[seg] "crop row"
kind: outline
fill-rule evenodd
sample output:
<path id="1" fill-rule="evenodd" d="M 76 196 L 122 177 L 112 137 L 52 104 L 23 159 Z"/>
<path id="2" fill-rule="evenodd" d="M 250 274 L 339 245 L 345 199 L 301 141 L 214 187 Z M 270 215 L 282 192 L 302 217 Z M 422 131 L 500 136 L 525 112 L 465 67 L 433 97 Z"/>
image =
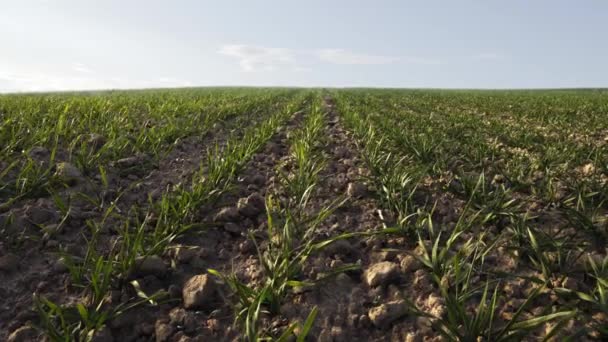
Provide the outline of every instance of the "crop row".
<path id="1" fill-rule="evenodd" d="M 110 162 L 117 162 L 133 156 L 147 156 L 148 164 L 153 164 L 168 153 L 185 138 L 196 136 L 202 137 L 210 131 L 222 127 L 222 122 L 235 117 L 252 118 L 293 98 L 296 92 L 288 90 L 222 90 L 194 90 L 187 92 L 165 91 L 143 91 L 139 93 L 110 92 L 98 95 L 82 94 L 14 95 L 0 97 L 0 142 L 0 202 L 4 205 L 22 198 L 37 197 L 48 193 L 50 189 L 59 189 L 63 183 L 72 181 L 73 175 L 95 176 L 104 173 Z"/>
<path id="2" fill-rule="evenodd" d="M 188 182 L 164 192 L 159 200 L 150 204 L 147 210 L 133 208 L 119 214 L 114 201 L 104 208 L 104 215 L 100 220 L 87 222 L 91 231 L 87 238 L 87 248 L 84 257 L 74 257 L 66 251 L 62 252 L 62 259 L 69 271 L 71 288 L 78 294 L 79 301 L 75 304 L 67 303 L 56 303 L 42 296 L 36 296 L 35 302 L 40 318 L 40 327 L 52 340 L 88 340 L 105 328 L 108 322 L 132 308 L 143 305 L 154 305 L 168 297 L 165 291 L 147 295 L 141 288 L 136 276 L 141 269 L 149 268 L 151 264 L 158 263 L 172 243 L 185 233 L 194 229 L 203 230 L 207 219 L 200 214 L 200 208 L 210 204 L 230 189 L 243 166 L 287 120 L 301 104 L 307 95 L 303 92 L 293 99 L 275 109 L 270 117 L 253 126 L 245 128 L 242 134 L 234 134 L 223 143 L 208 147 L 206 160 Z M 117 226 L 116 235 L 108 239 L 106 235 L 108 225 Z M 116 292 L 125 294 L 128 300 L 116 302 Z"/>
<path id="3" fill-rule="evenodd" d="M 429 312 L 417 305 L 418 298 L 409 298 L 408 311 L 418 316 L 437 332 L 450 340 L 503 340 L 536 337 L 594 335 L 605 334 L 607 258 L 603 252 L 608 231 L 606 221 L 606 155 L 602 147 L 589 144 L 577 145 L 567 136 L 552 142 L 534 140 L 522 126 L 516 123 L 505 128 L 498 113 L 477 114 L 482 110 L 498 108 L 487 104 L 481 109 L 475 107 L 479 100 L 464 93 L 437 93 L 358 90 L 335 92 L 338 108 L 359 142 L 361 154 L 371 172 L 370 180 L 380 203 L 396 217 L 395 225 L 385 228 L 384 233 L 408 236 L 417 242 L 412 255 L 430 275 L 441 309 Z M 516 158 L 507 144 L 512 142 L 514 147 L 540 149 L 545 160 L 540 163 L 534 161 L 529 151 L 523 158 Z M 598 121 L 603 107 L 599 101 L 591 111 L 577 115 L 593 117 L 580 119 L 589 122 Z M 543 187 L 543 181 L 563 183 L 561 196 L 547 196 L 552 190 Z M 563 96 L 554 104 L 564 119 L 558 123 L 566 126 L 572 113 L 560 107 Z M 512 119 L 517 123 L 525 109 L 520 103 Z M 529 110 L 535 110 L 537 98 L 529 96 Z M 593 171 L 581 169 L 575 173 L 575 167 L 593 165 Z M 540 180 L 530 181 L 528 177 L 537 172 Z M 492 141 L 504 141 L 500 147 L 492 146 Z M 525 292 L 513 295 L 513 287 Z M 443 112 L 431 109 L 442 104 Z M 541 114 L 529 116 L 542 121 Z M 485 101 L 491 103 L 492 97 L 486 94 Z M 536 209 L 530 203 L 541 203 Z M 511 100 L 521 99 L 517 93 Z"/>

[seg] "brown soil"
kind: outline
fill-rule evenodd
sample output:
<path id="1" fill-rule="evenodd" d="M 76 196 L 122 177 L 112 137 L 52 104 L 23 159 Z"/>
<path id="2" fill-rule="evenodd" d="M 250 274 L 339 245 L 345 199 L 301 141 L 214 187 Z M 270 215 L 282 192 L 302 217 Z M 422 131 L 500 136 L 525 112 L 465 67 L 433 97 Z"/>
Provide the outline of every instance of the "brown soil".
<path id="1" fill-rule="evenodd" d="M 203 305 L 186 308 L 181 292 L 190 278 L 214 269 L 226 274 L 234 271 L 241 280 L 250 284 L 260 283 L 262 274 L 255 248 L 247 235 L 263 236 L 267 222 L 263 207 L 252 205 L 247 211 L 239 210 L 238 203 L 256 202 L 277 188 L 276 173 L 278 166 L 289 162 L 288 134 L 301 125 L 302 115 L 297 115 L 274 136 L 260 153 L 255 154 L 240 175 L 232 191 L 208 208 L 201 208 L 199 221 L 210 228 L 185 234 L 161 257 L 167 271 L 136 276 L 145 293 L 166 290 L 173 298 L 157 306 L 140 306 L 109 322 L 109 331 L 116 341 L 238 341 L 243 331 L 234 324 L 233 297 L 227 287 L 214 278 L 217 288 L 216 295 Z M 308 340 L 316 341 L 442 341 L 429 325 L 430 321 L 405 314 L 403 299 L 408 297 L 420 308 L 439 316 L 444 315 L 446 307 L 430 274 L 412 255 L 421 253 L 416 241 L 401 236 L 378 236 L 338 241 L 310 259 L 304 267 L 304 276 L 314 280 L 318 275 L 345 264 L 358 264 L 361 269 L 336 275 L 309 289 L 291 292 L 281 307 L 281 315 L 262 318 L 263 329 L 270 333 L 282 332 L 291 322 L 304 321 L 314 306 L 320 310 Z M 0 312 L 0 341 L 28 322 L 39 319 L 32 309 L 32 293 L 39 293 L 63 303 L 78 300 L 68 288 L 69 277 L 57 262 L 58 247 L 65 247 L 74 255 L 83 255 L 82 233 L 87 230 L 84 220 L 98 218 L 101 214 L 95 206 L 80 202 L 60 233 L 44 239 L 32 223 L 33 207 L 37 220 L 46 225 L 58 223 L 61 218 L 49 198 L 23 202 L 10 210 L 28 236 L 13 246 L 3 240 L 0 246 L 0 256 L 8 265 L 0 269 L 0 296 L 3 300 Z M 321 207 L 346 195 L 349 199 L 320 226 L 319 240 L 348 232 L 371 232 L 393 223 L 391 214 L 380 207 L 366 178 L 369 174 L 358 154 L 354 138 L 342 125 L 331 99 L 327 98 L 323 104 L 327 114 L 326 143 L 322 149 L 328 162 L 310 207 Z M 216 137 L 222 137 L 219 133 L 202 140 L 186 140 L 153 170 L 143 177 L 122 178 L 113 172 L 111 192 L 127 189 L 121 200 L 123 210 L 136 204 L 144 206 L 149 195 L 154 199 L 169 187 L 188 178 L 205 158 L 201 151 Z M 440 191 L 431 183 L 420 188 L 422 196 L 419 204 L 438 202 L 434 219 L 447 229 L 453 227 L 465 203 L 452 194 Z M 506 237 L 487 258 L 488 270 L 539 277 L 522 258 L 505 247 L 510 243 Z M 517 306 L 535 286 L 530 282 L 514 279 L 503 282 L 503 290 L 510 300 L 501 304 L 500 318 L 507 321 Z M 544 225 L 565 231 L 568 227 L 562 218 L 544 209 L 537 220 L 545 220 Z M 530 315 L 561 300 L 549 291 L 530 307 Z M 581 273 L 572 273 L 569 283 L 555 286 L 587 288 L 591 282 Z M 491 227 L 486 234 L 501 235 L 498 227 Z M 474 236 L 469 233 L 458 239 L 461 244 Z M 585 323 L 575 321 L 569 329 L 573 331 Z M 606 254 L 604 250 L 594 253 L 599 258 Z M 487 280 L 479 278 L 477 285 Z"/>
<path id="2" fill-rule="evenodd" d="M 0 312 L 0 340 L 5 340 L 10 333 L 28 321 L 37 321 L 38 315 L 34 310 L 32 300 L 33 294 L 39 294 L 59 303 L 68 303 L 79 299 L 68 288 L 70 280 L 65 267 L 60 261 L 60 251 L 65 250 L 72 256 L 82 257 L 86 251 L 85 236 L 91 235 L 86 221 L 99 222 L 104 213 L 101 204 L 107 209 L 109 201 L 117 201 L 117 211 L 124 214 L 134 206 L 147 207 L 149 197 L 156 200 L 172 186 L 188 179 L 200 166 L 206 155 L 205 151 L 217 142 L 221 147 L 236 120 L 232 119 L 217 124 L 214 130 L 201 137 L 192 137 L 184 139 L 174 146 L 168 155 L 153 163 L 146 155 L 137 155 L 127 158 L 134 161 L 125 163 L 113 162 L 107 168 L 108 188 L 102 187 L 100 175 L 89 178 L 82 177 L 70 187 L 59 191 L 58 195 L 70 206 L 70 212 L 65 219 L 52 198 L 27 199 L 15 203 L 0 216 L 0 228 L 4 229 L 0 245 L 0 296 L 3 300 Z M 96 199 L 98 203 L 89 202 L 82 195 Z M 59 161 L 66 160 L 61 152 L 57 155 Z M 110 236 L 114 233 L 107 229 L 104 234 Z M 254 123 L 262 118 L 258 117 L 249 120 Z M 243 132 L 236 131 L 237 136 Z M 110 220 L 108 226 L 114 221 Z"/>

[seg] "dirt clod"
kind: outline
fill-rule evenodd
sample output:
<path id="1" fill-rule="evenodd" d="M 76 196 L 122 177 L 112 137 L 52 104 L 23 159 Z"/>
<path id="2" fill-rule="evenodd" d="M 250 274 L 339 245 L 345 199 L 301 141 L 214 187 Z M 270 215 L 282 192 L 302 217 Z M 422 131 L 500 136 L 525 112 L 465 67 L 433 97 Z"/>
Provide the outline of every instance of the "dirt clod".
<path id="1" fill-rule="evenodd" d="M 349 183 L 347 189 L 347 194 L 352 197 L 357 198 L 365 196 L 367 192 L 367 188 L 364 184 L 360 183 Z"/>
<path id="2" fill-rule="evenodd" d="M 215 215 L 215 216 L 214 220 L 218 222 L 234 222 L 240 220 L 240 217 L 238 209 L 234 207 L 226 207 L 222 209 Z"/>
<path id="3" fill-rule="evenodd" d="M 142 276 L 149 275 L 160 276 L 164 275 L 167 271 L 167 267 L 163 260 L 159 256 L 151 255 L 152 256 L 140 257 L 136 259 L 135 273 Z"/>
<path id="4" fill-rule="evenodd" d="M 170 324 L 161 320 L 157 320 L 155 324 L 155 333 L 156 341 L 159 342 L 164 342 L 169 341 L 170 338 L 173 334 L 175 330 L 173 326 Z"/>
<path id="5" fill-rule="evenodd" d="M 367 285 L 371 287 L 375 287 L 381 285 L 385 285 L 399 276 L 399 269 L 397 265 L 391 262 L 385 261 L 374 264 L 365 271 L 364 278 Z"/>
<path id="6" fill-rule="evenodd" d="M 61 162 L 56 165 L 56 169 L 55 176 L 62 181 L 70 185 L 76 184 L 82 176 L 81 171 L 75 166 L 67 162 Z"/>
<path id="7" fill-rule="evenodd" d="M 369 310 L 368 316 L 373 324 L 377 327 L 383 329 L 387 328 L 390 324 L 407 313 L 405 301 L 401 300 L 396 300 L 380 305 Z"/>
<path id="8" fill-rule="evenodd" d="M 177 325 L 183 325 L 185 317 L 186 317 L 186 312 L 187 311 L 182 308 L 178 307 L 176 307 L 169 312 L 169 317 L 172 324 Z"/>
<path id="9" fill-rule="evenodd" d="M 265 202 L 264 197 L 256 193 L 255 193 L 245 198 L 243 198 L 238 201 L 238 212 L 245 217 L 254 218 L 263 212 L 265 208 Z"/>
<path id="10" fill-rule="evenodd" d="M 400 267 L 402 272 L 406 273 L 415 271 L 421 267 L 421 264 L 419 260 L 413 256 L 409 255 L 405 255 L 402 259 L 400 263 Z"/>
<path id="11" fill-rule="evenodd" d="M 190 278 L 186 283 L 182 291 L 183 301 L 184 307 L 187 309 L 204 308 L 214 300 L 216 289 L 215 281 L 207 274 L 200 274 Z"/>

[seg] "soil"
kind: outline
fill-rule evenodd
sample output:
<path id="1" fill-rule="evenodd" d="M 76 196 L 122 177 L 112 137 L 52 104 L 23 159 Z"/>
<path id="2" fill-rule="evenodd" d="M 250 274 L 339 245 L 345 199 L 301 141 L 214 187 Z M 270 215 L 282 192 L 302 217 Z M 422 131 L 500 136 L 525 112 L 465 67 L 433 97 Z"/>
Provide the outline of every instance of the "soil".
<path id="1" fill-rule="evenodd" d="M 260 284 L 262 272 L 250 235 L 263 236 L 268 223 L 262 200 L 277 189 L 277 168 L 289 162 L 289 134 L 302 125 L 303 114 L 299 113 L 275 134 L 262 150 L 248 162 L 231 191 L 207 208 L 201 208 L 199 221 L 209 228 L 181 236 L 161 258 L 147 260 L 134 277 L 146 294 L 165 289 L 172 298 L 156 306 L 140 306 L 112 320 L 98 341 L 236 341 L 242 336 L 242 330 L 234 324 L 233 297 L 227 286 L 208 274 L 208 268 L 227 274 L 233 272 L 247 284 Z M 409 297 L 419 308 L 438 316 L 445 315 L 446 307 L 430 274 L 413 256 L 422 252 L 416 240 L 400 236 L 369 235 L 336 242 L 308 260 L 302 272 L 309 280 L 342 265 L 357 264 L 360 269 L 339 274 L 303 291 L 292 291 L 281 305 L 280 315 L 262 317 L 262 329 L 270 334 L 281 333 L 290 323 L 304 321 L 313 308 L 318 308 L 318 314 L 308 339 L 313 341 L 443 341 L 430 326 L 431 321 L 407 314 L 404 300 Z M 62 226 L 57 226 L 62 218 L 51 198 L 41 198 L 16 204 L 9 212 L 15 219 L 11 225 L 23 237 L 14 241 L 2 240 L 0 247 L 0 341 L 39 319 L 32 307 L 32 294 L 41 294 L 60 303 L 78 302 L 77 294 L 69 287 L 69 277 L 59 260 L 58 249 L 65 248 L 73 255 L 83 255 L 83 237 L 87 231 L 85 220 L 98 219 L 102 214 L 98 207 L 85 201 L 77 201 L 74 210 Z M 343 125 L 331 98 L 325 98 L 323 106 L 328 124 L 324 133 L 327 140 L 321 149 L 327 161 L 310 206 L 319 208 L 340 198 L 347 198 L 343 205 L 323 222 L 318 232 L 319 240 L 345 233 L 369 233 L 394 223 L 391 213 L 381 207 L 367 178 L 369 172 L 358 154 L 354 136 Z M 204 148 L 223 136 L 221 131 L 201 139 L 186 139 L 154 168 L 143 175 L 122 176 L 118 168 L 110 170 L 111 187 L 103 196 L 110 198 L 126 188 L 119 203 L 123 211 L 134 205 L 145 206 L 149 196 L 154 199 L 173 185 L 185 180 L 204 162 Z M 420 204 L 438 202 L 434 219 L 446 227 L 453 227 L 465 202 L 431 184 L 421 187 Z M 539 277 L 522 259 L 507 248 L 506 242 L 487 257 L 488 269 Z M 501 319 L 506 321 L 534 286 L 531 282 L 512 279 L 505 282 L 502 289 L 511 300 L 501 303 Z M 550 290 L 531 306 L 530 314 L 559 301 Z M 576 273 L 557 286 L 588 287 L 591 281 Z M 543 210 L 546 226 L 567 230 L 567 222 Z M 94 195 L 100 190 L 98 186 L 76 188 L 80 191 Z M 576 320 L 568 329 L 573 331 L 586 323 Z M 42 235 L 37 224 L 57 233 Z M 594 257 L 600 258 L 606 255 L 606 249 L 595 251 Z M 463 243 L 473 236 L 464 235 L 458 240 Z M 496 227 L 487 234 L 501 234 Z M 117 293 L 118 302 L 125 293 Z"/>
<path id="2" fill-rule="evenodd" d="M 155 200 L 174 185 L 186 180 L 198 170 L 206 155 L 205 151 L 216 143 L 221 146 L 236 122 L 234 118 L 217 124 L 214 130 L 202 136 L 183 139 L 171 149 L 168 155 L 155 162 L 148 156 L 139 154 L 112 162 L 107 167 L 108 187 L 103 186 L 100 175 L 80 176 L 69 186 L 56 194 L 71 206 L 69 214 L 62 213 L 53 199 L 48 197 L 18 201 L 0 213 L 0 227 L 4 236 L 0 241 L 0 298 L 3 298 L 0 311 L 0 340 L 5 340 L 11 332 L 30 321 L 36 321 L 39 315 L 34 311 L 32 299 L 35 293 L 59 303 L 68 303 L 79 300 L 69 288 L 70 279 L 65 266 L 61 261 L 61 251 L 67 251 L 71 256 L 82 257 L 85 253 L 85 237 L 91 236 L 87 221 L 100 222 L 109 201 L 116 201 L 117 212 L 126 213 L 134 206 L 147 207 L 149 197 Z M 44 148 L 35 148 L 36 156 L 43 163 L 47 153 Z M 57 156 L 57 163 L 67 163 L 67 154 L 60 151 Z M 254 123 L 264 118 L 260 116 L 251 119 L 249 123 Z M 113 232 L 107 228 L 103 234 L 111 236 Z M 85 196 L 95 199 L 96 203 L 87 200 Z M 237 136 L 243 132 L 234 131 Z M 108 227 L 114 222 L 109 220 Z"/>

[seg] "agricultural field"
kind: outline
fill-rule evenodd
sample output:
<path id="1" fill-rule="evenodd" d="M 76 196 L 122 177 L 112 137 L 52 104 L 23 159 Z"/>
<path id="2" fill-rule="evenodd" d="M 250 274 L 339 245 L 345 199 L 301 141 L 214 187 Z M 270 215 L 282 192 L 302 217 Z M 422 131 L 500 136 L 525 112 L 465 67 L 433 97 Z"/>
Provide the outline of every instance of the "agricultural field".
<path id="1" fill-rule="evenodd" d="M 449 90 L 234 88 L 194 88 L 189 89 L 0 95 L 0 341 L 519 341 L 608 340 L 608 90 L 475 91 Z"/>

